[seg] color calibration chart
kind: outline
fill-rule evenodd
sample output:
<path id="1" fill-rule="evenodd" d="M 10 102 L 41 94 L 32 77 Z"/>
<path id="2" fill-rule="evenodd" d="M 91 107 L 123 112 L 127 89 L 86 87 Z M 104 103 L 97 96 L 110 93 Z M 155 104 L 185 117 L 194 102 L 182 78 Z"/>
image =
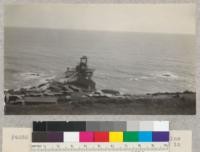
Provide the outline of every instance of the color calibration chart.
<path id="1" fill-rule="evenodd" d="M 4 128 L 3 131 L 3 152 L 11 152 L 16 151 L 16 148 L 12 150 L 12 146 L 8 146 L 6 149 L 6 144 L 9 145 L 14 144 L 18 144 L 18 148 L 20 144 L 27 148 L 19 150 L 22 152 L 65 152 L 69 151 L 84 152 L 97 152 L 95 151 L 104 152 L 114 152 L 118 151 L 123 152 L 191 152 L 191 142 L 192 138 L 191 131 L 173 131 L 169 130 L 169 121 L 127 121 L 129 122 L 121 121 L 116 122 L 110 121 L 105 121 L 101 122 L 97 121 L 76 121 L 78 122 L 73 121 L 69 122 L 61 121 L 45 121 L 41 122 L 33 122 L 33 128 L 21 128 L 21 131 L 16 133 L 17 128 Z"/>
<path id="2" fill-rule="evenodd" d="M 130 152 L 137 151 L 156 151 L 169 152 L 169 122 L 163 121 L 150 121 L 138 122 L 127 122 L 123 121 L 119 122 L 93 122 L 95 121 L 87 122 L 82 122 L 33 122 L 32 145 L 32 152 L 45 151 L 57 151 L 61 152 L 70 151 L 122 151 Z M 57 144 L 51 144 L 55 142 Z"/>

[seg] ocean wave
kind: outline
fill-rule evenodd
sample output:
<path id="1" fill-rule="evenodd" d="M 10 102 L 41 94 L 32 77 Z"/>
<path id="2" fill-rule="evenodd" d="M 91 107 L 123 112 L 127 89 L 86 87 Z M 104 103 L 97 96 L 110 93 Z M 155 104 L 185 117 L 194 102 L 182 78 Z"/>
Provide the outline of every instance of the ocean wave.
<path id="1" fill-rule="evenodd" d="M 50 75 L 45 73 L 29 72 L 23 72 L 25 73 L 21 73 L 18 75 L 21 79 L 22 82 L 23 80 L 22 84 L 24 84 L 23 87 L 24 88 L 30 88 L 34 86 L 37 86 L 41 84 L 46 83 L 50 81 L 56 77 L 54 75 Z"/>
<path id="2" fill-rule="evenodd" d="M 175 80 L 173 79 L 177 79 L 181 78 L 176 74 L 168 71 L 163 71 L 159 72 L 155 72 L 151 74 L 146 74 L 145 76 L 145 74 L 141 76 L 134 76 L 134 75 L 128 78 L 129 81 L 133 81 L 148 80 L 162 79 Z"/>
<path id="3" fill-rule="evenodd" d="M 39 79 L 41 76 L 39 73 L 27 72 L 23 73 L 20 73 L 20 77 L 23 77 L 24 80 L 30 80 L 35 79 Z"/>
<path id="4" fill-rule="evenodd" d="M 111 80 L 115 79 L 122 80 L 135 81 L 152 80 L 158 79 L 175 80 L 176 80 L 181 78 L 175 73 L 168 71 L 157 71 L 149 74 L 143 73 L 145 74 L 134 74 L 130 75 L 120 74 L 102 73 L 97 74 L 94 76 L 98 79 L 103 80 L 111 79 Z"/>
<path id="5" fill-rule="evenodd" d="M 172 72 L 168 71 L 163 71 L 161 72 L 157 72 L 152 75 L 156 78 L 172 79 L 177 79 L 180 77 L 178 75 Z"/>

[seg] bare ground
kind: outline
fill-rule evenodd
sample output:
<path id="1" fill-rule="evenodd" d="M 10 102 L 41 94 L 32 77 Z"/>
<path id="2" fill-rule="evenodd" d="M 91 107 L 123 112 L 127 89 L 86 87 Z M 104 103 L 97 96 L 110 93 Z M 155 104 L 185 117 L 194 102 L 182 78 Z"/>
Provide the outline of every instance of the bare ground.
<path id="1" fill-rule="evenodd" d="M 5 114 L 8 115 L 144 115 L 142 114 L 151 115 L 194 115 L 196 112 L 196 93 L 191 92 L 187 93 L 161 93 L 142 95 L 131 95 L 124 98 L 92 97 L 82 98 L 77 101 L 69 101 L 64 103 L 50 104 L 28 105 L 5 105 Z"/>

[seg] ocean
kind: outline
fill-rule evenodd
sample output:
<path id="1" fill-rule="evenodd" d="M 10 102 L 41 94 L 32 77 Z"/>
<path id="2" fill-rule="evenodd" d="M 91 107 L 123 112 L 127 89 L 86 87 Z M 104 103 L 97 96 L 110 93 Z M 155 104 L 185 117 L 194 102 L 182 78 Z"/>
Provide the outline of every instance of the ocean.
<path id="1" fill-rule="evenodd" d="M 88 57 L 88 63 L 90 67 L 95 69 L 93 79 L 96 83 L 97 89 L 111 89 L 118 90 L 123 93 L 137 94 L 161 92 L 176 92 L 188 90 L 195 91 L 195 35 L 189 35 L 164 34 L 144 33 L 122 32 L 91 31 L 51 29 L 27 28 L 5 28 L 4 35 L 5 50 L 4 55 L 5 55 L 4 62 L 5 71 L 4 75 L 5 79 L 4 85 L 6 89 L 13 89 L 37 85 L 64 73 L 67 67 L 74 67 L 79 63 L 80 57 L 84 55 Z"/>

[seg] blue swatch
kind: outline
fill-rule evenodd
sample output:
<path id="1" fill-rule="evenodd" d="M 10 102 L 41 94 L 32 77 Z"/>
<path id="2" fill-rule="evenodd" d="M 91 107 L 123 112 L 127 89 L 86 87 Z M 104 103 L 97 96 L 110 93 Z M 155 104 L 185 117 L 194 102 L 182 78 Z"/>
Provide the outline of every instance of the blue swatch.
<path id="1" fill-rule="evenodd" d="M 139 142 L 152 142 L 152 132 L 150 131 L 140 131 L 139 134 Z"/>

